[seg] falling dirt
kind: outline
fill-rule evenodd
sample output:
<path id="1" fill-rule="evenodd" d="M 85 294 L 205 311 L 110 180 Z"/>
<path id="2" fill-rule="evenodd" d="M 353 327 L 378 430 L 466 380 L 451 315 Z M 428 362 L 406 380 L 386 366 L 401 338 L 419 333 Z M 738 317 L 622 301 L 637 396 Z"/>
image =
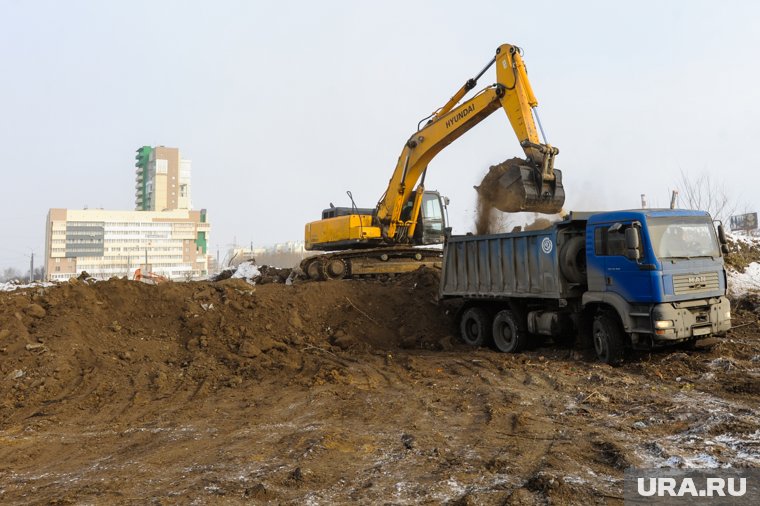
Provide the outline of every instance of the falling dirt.
<path id="1" fill-rule="evenodd" d="M 503 201 L 505 197 L 501 194 L 501 185 L 499 180 L 506 172 L 515 167 L 527 164 L 525 160 L 516 157 L 490 167 L 488 172 L 483 178 L 480 184 L 475 187 L 477 194 L 477 204 L 475 228 L 477 235 L 481 235 L 499 232 L 496 222 L 496 214 L 502 208 L 509 209 L 514 207 L 519 208 L 521 203 L 517 202 Z M 514 196 L 506 196 L 514 199 Z"/>
<path id="2" fill-rule="evenodd" d="M 0 293 L 0 502 L 7 504 L 151 503 L 408 504 L 622 504 L 622 472 L 628 466 L 760 466 L 760 348 L 757 304 L 748 300 L 735 317 L 736 330 L 711 346 L 632 356 L 617 369 L 594 362 L 587 351 L 546 345 L 514 356 L 459 344 L 453 318 L 456 307 L 437 302 L 438 272 L 424 270 L 391 279 L 253 285 L 241 279 L 152 285 L 118 279 L 94 283 L 79 279 L 56 286 Z"/>
<path id="3" fill-rule="evenodd" d="M 507 191 L 503 185 L 502 178 L 505 174 L 527 164 L 525 160 L 516 157 L 505 161 L 497 165 L 491 166 L 479 185 L 474 187 L 477 192 L 477 202 L 475 222 L 475 232 L 479 235 L 492 234 L 510 231 L 531 230 L 540 230 L 548 227 L 565 213 L 563 209 L 559 214 L 552 214 L 550 218 L 540 217 L 547 215 L 538 213 L 544 211 L 549 212 L 546 204 L 526 206 L 524 199 L 519 192 Z M 533 214 L 533 218 L 527 226 L 520 225 L 516 227 L 510 226 L 508 217 L 516 213 Z M 532 213 L 531 208 L 538 212 Z M 557 212 L 556 207 L 551 212 Z"/>

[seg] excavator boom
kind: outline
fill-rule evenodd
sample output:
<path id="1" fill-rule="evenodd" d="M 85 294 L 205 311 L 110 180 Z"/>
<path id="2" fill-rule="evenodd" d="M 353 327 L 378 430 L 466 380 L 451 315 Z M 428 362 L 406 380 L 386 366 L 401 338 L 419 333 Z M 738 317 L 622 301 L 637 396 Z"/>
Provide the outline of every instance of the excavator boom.
<path id="1" fill-rule="evenodd" d="M 376 216 L 385 237 L 392 240 L 413 236 L 416 219 L 401 220 L 401 211 L 415 191 L 414 185 L 422 178 L 422 182 L 416 191 L 414 207 L 424 191 L 424 174 L 431 159 L 448 145 L 498 109 L 504 110 L 527 158 L 525 165 L 513 167 L 503 175 L 496 196 L 495 207 L 506 212 L 532 211 L 551 214 L 559 212 L 564 204 L 564 192 L 558 172 L 554 170 L 554 158 L 558 153 L 557 149 L 540 141 L 532 111 L 538 104 L 527 76 L 527 72 L 518 47 L 505 43 L 497 49 L 494 59 L 474 78 L 467 81 L 444 106 L 431 115 L 429 121 L 408 140 L 399 158 L 386 192 L 378 204 Z M 479 77 L 495 62 L 498 83 L 488 87 L 463 103 L 458 104 L 468 91 L 474 88 Z"/>

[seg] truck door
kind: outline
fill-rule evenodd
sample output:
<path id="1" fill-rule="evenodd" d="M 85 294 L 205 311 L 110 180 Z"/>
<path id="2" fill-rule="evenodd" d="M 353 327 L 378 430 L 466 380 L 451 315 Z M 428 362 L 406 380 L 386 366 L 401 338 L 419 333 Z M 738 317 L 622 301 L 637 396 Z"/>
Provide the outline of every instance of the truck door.
<path id="1" fill-rule="evenodd" d="M 625 234 L 627 229 L 634 227 L 633 222 L 617 222 L 619 223 L 600 225 L 594 228 L 594 244 L 595 254 L 603 264 L 603 279 L 604 291 L 617 293 L 628 302 L 650 302 L 652 298 L 651 286 L 652 280 L 651 271 L 643 269 L 643 255 L 644 249 L 641 243 L 641 237 L 639 233 L 639 259 L 629 258 Z"/>

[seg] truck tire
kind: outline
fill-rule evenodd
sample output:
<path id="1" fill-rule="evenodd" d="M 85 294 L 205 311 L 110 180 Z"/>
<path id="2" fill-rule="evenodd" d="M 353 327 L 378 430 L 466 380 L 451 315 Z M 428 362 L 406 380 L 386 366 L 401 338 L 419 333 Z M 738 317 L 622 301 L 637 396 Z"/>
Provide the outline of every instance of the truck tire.
<path id="1" fill-rule="evenodd" d="M 559 256 L 559 262 L 560 270 L 567 280 L 573 283 L 584 283 L 586 279 L 585 237 L 581 236 L 574 236 L 562 246 Z"/>
<path id="2" fill-rule="evenodd" d="M 612 365 L 617 365 L 623 360 L 625 351 L 625 337 L 624 332 L 616 316 L 608 312 L 602 312 L 595 316 L 593 323 L 593 341 L 596 354 L 600 361 Z"/>
<path id="3" fill-rule="evenodd" d="M 493 321 L 492 330 L 493 341 L 496 348 L 500 351 L 506 353 L 515 353 L 520 351 L 526 347 L 528 338 L 527 333 L 520 330 L 514 315 L 511 310 L 501 310 L 496 315 Z"/>
<path id="4" fill-rule="evenodd" d="M 471 346 L 481 346 L 491 338 L 491 329 L 490 318 L 488 312 L 482 308 L 478 307 L 471 307 L 464 311 L 460 320 L 460 332 L 462 341 Z"/>

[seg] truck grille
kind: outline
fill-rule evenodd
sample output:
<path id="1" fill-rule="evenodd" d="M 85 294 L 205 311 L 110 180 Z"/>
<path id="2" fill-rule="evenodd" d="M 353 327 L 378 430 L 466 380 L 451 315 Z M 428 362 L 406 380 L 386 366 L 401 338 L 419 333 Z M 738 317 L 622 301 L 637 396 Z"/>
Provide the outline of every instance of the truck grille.
<path id="1" fill-rule="evenodd" d="M 717 272 L 707 272 L 709 273 L 691 274 L 682 274 L 673 276 L 673 286 L 675 295 L 703 292 L 719 289 L 719 280 Z"/>

